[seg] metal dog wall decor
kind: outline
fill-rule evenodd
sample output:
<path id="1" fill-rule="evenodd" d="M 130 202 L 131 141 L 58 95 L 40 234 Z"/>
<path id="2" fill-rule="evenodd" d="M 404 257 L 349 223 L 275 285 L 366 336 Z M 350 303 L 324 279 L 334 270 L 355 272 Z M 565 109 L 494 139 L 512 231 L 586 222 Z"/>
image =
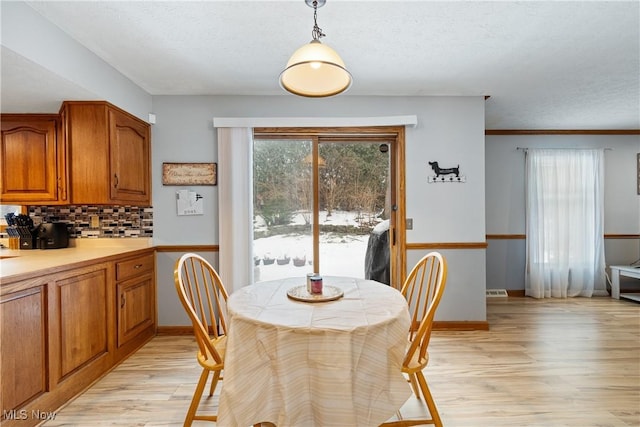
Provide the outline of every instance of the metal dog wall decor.
<path id="1" fill-rule="evenodd" d="M 439 182 L 466 182 L 466 177 L 460 174 L 460 166 L 458 165 L 455 167 L 441 168 L 438 163 L 438 161 L 428 162 L 435 174 L 436 175 L 428 176 L 428 183 Z"/>

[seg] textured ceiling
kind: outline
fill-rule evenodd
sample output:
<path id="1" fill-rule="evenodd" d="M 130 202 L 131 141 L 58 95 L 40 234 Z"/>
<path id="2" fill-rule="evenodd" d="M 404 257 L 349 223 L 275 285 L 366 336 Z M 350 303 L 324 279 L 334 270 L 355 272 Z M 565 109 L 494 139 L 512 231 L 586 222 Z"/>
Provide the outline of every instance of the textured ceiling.
<path id="1" fill-rule="evenodd" d="M 327 35 L 322 41 L 338 51 L 355 79 L 352 88 L 344 96 L 364 95 L 425 96 L 490 96 L 486 103 L 486 128 L 494 129 L 640 129 L 640 2 L 550 1 L 483 2 L 459 1 L 353 1 L 329 0 L 318 12 L 318 23 Z M 302 1 L 156 1 L 26 2 L 34 9 L 151 95 L 289 95 L 278 86 L 278 76 L 292 51 L 310 40 L 314 12 Z M 72 93 L 83 90 L 69 81 L 64 87 L 42 84 L 36 88 L 20 84 L 21 79 L 36 79 L 24 60 L 2 49 L 3 112 L 20 102 L 46 102 L 47 89 Z M 19 86 L 31 87 L 31 94 L 20 94 Z"/>

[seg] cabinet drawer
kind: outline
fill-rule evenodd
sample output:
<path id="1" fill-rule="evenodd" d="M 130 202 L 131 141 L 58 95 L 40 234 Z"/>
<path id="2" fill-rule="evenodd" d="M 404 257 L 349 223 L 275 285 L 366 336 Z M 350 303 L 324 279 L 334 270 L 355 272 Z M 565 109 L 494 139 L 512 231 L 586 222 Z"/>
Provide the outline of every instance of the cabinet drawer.
<path id="1" fill-rule="evenodd" d="M 153 253 L 146 255 L 122 261 L 116 262 L 116 280 L 119 281 L 145 273 L 152 272 L 154 268 L 154 256 Z"/>

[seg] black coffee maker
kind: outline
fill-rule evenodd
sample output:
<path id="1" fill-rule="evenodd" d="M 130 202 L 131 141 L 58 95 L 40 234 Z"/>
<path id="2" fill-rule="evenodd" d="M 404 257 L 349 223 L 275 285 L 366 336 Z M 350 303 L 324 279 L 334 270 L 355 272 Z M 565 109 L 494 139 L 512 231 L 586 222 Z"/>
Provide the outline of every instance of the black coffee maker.
<path id="1" fill-rule="evenodd" d="M 69 244 L 69 235 L 67 223 L 61 222 L 56 222 L 52 223 L 44 223 L 40 224 L 37 234 L 37 247 L 40 249 L 50 249 L 67 248 Z"/>

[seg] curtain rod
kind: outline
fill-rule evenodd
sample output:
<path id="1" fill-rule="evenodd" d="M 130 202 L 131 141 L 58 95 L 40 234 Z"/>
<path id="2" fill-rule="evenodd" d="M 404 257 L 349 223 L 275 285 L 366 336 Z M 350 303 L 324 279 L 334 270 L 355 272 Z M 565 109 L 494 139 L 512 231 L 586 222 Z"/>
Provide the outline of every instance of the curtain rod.
<path id="1" fill-rule="evenodd" d="M 551 148 L 539 148 L 539 149 L 543 149 L 552 150 L 556 149 L 561 150 L 559 149 L 570 150 L 587 150 L 598 149 L 596 148 L 574 148 L 558 147 L 555 147 Z M 537 147 L 516 147 L 517 150 L 527 151 L 530 149 L 538 149 Z M 607 147 L 606 147 L 602 149 L 605 150 L 613 150 L 613 148 Z"/>

